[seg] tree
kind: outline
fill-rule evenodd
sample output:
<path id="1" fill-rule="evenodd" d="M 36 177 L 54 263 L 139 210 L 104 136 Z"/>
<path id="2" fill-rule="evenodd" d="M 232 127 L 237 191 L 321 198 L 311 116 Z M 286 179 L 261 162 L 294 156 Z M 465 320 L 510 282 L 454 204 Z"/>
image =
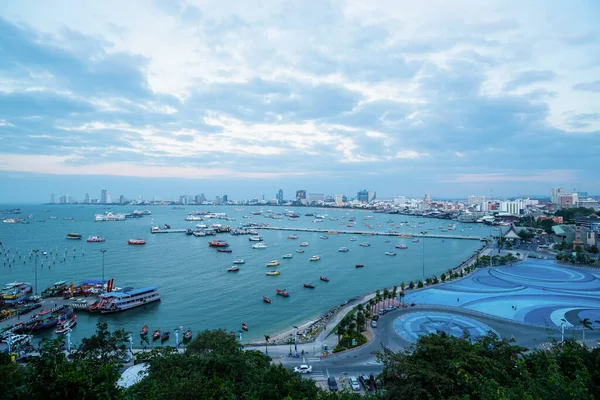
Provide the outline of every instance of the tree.
<path id="1" fill-rule="evenodd" d="M 424 286 L 422 281 L 420 280 L 419 279 L 417 286 L 419 288 L 423 288 L 423 286 Z"/>
<path id="2" fill-rule="evenodd" d="M 336 333 L 338 337 L 338 346 L 340 343 L 340 339 L 345 333 L 345 329 L 342 323 L 342 321 L 341 320 L 336 329 Z"/>
<path id="3" fill-rule="evenodd" d="M 591 321 L 589 318 L 585 318 L 581 320 L 580 321 L 580 322 L 582 326 L 583 341 L 585 342 L 585 331 L 586 329 L 593 330 Z"/>
<path id="4" fill-rule="evenodd" d="M 525 229 L 521 229 L 517 234 L 523 241 L 531 240 L 535 235 L 531 232 Z"/>
<path id="5" fill-rule="evenodd" d="M 376 295 L 375 297 L 377 305 L 376 308 L 376 313 L 379 309 L 379 303 L 381 300 L 381 294 L 380 290 L 376 290 Z"/>
<path id="6" fill-rule="evenodd" d="M 25 382 L 25 368 L 11 360 L 11 355 L 5 352 L 0 352 L 0 378 L 0 392 L 3 398 L 7 400 L 18 399 L 25 398 L 25 389 L 22 384 Z"/>
<path id="7" fill-rule="evenodd" d="M 383 294 L 384 303 L 384 307 L 387 307 L 387 301 L 389 298 L 389 291 L 386 287 L 386 289 L 384 289 Z"/>
<path id="8" fill-rule="evenodd" d="M 392 298 L 394 302 L 395 301 L 397 297 L 397 295 L 398 291 L 397 293 L 398 288 L 397 286 L 393 286 L 392 294 Z"/>
<path id="9" fill-rule="evenodd" d="M 356 321 L 357 333 L 361 333 L 360 332 L 363 328 L 366 322 L 366 319 L 364 314 L 362 311 L 358 311 L 356 314 Z"/>
<path id="10" fill-rule="evenodd" d="M 96 327 L 96 331 L 91 337 L 82 339 L 81 343 L 71 355 L 70 358 L 78 362 L 85 360 L 95 363 L 98 362 L 102 364 L 112 361 L 117 361 L 126 358 L 128 350 L 127 349 L 128 335 L 123 329 L 112 332 L 108 331 L 108 324 L 104 322 L 97 322 Z"/>
<path id="11" fill-rule="evenodd" d="M 443 283 L 444 282 L 446 281 L 446 274 L 444 273 L 442 273 L 441 277 L 440 277 Z"/>
<path id="12" fill-rule="evenodd" d="M 268 345 L 270 338 L 270 336 L 268 335 L 264 335 L 265 341 L 265 353 L 268 357 Z"/>
<path id="13" fill-rule="evenodd" d="M 404 291 L 406 287 L 405 283 L 403 281 L 400 286 L 402 292 L 403 291 Z"/>
<path id="14" fill-rule="evenodd" d="M 414 281 L 410 281 L 409 285 L 409 289 L 412 289 L 410 290 L 414 289 L 415 285 L 413 282 Z"/>
<path id="15" fill-rule="evenodd" d="M 591 245 L 588 250 L 589 252 L 593 254 L 597 254 L 599 251 L 597 246 L 595 245 Z"/>

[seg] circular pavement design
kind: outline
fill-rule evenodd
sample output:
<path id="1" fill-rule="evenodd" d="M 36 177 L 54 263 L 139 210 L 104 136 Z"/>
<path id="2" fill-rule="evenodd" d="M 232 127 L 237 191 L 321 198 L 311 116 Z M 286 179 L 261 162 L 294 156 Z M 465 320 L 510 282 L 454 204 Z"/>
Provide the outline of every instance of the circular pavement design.
<path id="1" fill-rule="evenodd" d="M 413 343 L 417 341 L 420 336 L 424 336 L 441 331 L 456 337 L 464 337 L 472 340 L 478 337 L 487 335 L 490 331 L 499 336 L 497 332 L 485 324 L 472 318 L 449 313 L 430 311 L 406 313 L 394 320 L 394 330 L 403 338 Z"/>

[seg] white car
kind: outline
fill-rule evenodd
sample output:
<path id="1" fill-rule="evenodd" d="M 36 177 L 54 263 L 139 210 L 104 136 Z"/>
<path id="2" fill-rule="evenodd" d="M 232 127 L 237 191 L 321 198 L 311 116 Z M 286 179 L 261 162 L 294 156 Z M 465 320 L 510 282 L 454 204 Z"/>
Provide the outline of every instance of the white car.
<path id="1" fill-rule="evenodd" d="M 350 378 L 349 376 L 349 381 L 353 390 L 356 391 L 360 391 L 361 387 L 361 386 L 357 378 L 353 376 L 351 376 Z"/>
<path id="2" fill-rule="evenodd" d="M 304 374 L 311 373 L 312 371 L 312 366 L 306 365 L 300 365 L 299 367 L 295 367 L 294 370 L 294 372 L 296 372 Z"/>

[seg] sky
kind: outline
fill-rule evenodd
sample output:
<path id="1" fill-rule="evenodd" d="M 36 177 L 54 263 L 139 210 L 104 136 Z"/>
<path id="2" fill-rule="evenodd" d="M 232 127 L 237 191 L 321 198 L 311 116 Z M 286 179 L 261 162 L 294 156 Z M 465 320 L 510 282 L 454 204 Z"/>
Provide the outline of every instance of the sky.
<path id="1" fill-rule="evenodd" d="M 0 188 L 0 202 L 48 201 L 51 192 L 83 198 L 84 192 L 97 199 L 101 189 L 130 198 L 205 193 L 209 198 L 227 193 L 230 198 L 273 197 L 280 187 L 290 199 L 298 188 L 314 193 L 355 195 L 359 189 L 376 190 L 379 198 L 406 197 L 461 198 L 469 195 L 506 196 L 549 195 L 552 186 L 600 193 L 600 2 L 596 1 L 406 1 L 268 1 L 193 0 L 65 1 L 0 0 Z"/>

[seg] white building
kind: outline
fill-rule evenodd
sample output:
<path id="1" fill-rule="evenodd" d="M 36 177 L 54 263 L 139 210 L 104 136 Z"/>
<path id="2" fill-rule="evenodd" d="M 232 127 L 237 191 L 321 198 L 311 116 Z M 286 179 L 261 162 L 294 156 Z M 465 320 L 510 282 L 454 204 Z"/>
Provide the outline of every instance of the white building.
<path id="1" fill-rule="evenodd" d="M 522 211 L 525 207 L 525 202 L 522 200 L 517 200 L 513 201 L 504 201 L 500 202 L 500 212 L 511 213 L 509 214 L 519 215 L 521 209 Z"/>
<path id="2" fill-rule="evenodd" d="M 341 194 L 336 194 L 335 197 L 335 203 L 339 203 L 337 204 L 343 203 L 343 195 Z"/>
<path id="3" fill-rule="evenodd" d="M 374 191 L 369 191 L 368 194 L 368 200 L 366 201 L 370 202 L 376 199 L 376 192 Z"/>
<path id="4" fill-rule="evenodd" d="M 403 196 L 395 196 L 394 199 L 394 205 L 404 205 L 406 202 L 406 198 Z"/>
<path id="5" fill-rule="evenodd" d="M 321 193 L 309 193 L 307 197 L 307 200 L 309 204 L 314 202 L 323 201 L 324 201 L 325 197 L 325 195 Z"/>
<path id="6" fill-rule="evenodd" d="M 486 201 L 486 196 L 469 196 L 467 199 L 467 204 L 469 205 L 473 205 L 482 203 Z"/>

